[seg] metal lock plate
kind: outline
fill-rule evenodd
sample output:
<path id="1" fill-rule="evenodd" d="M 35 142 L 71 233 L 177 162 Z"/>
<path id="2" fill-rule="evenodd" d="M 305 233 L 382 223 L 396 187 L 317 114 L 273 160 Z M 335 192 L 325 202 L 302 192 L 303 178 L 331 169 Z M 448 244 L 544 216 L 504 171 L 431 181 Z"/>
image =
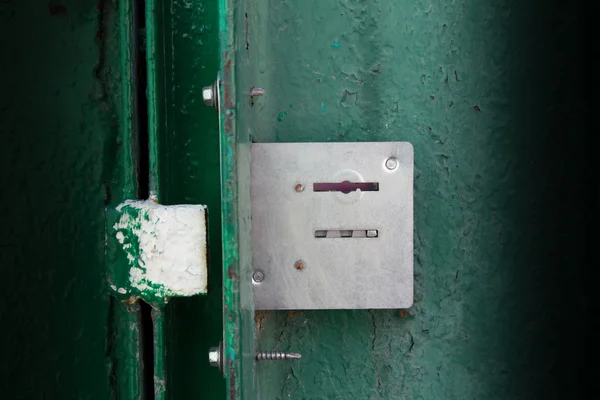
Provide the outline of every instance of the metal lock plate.
<path id="1" fill-rule="evenodd" d="M 253 260 L 253 282 L 255 309 L 350 309 L 409 308 L 413 302 L 413 182 L 414 156 L 411 144 L 404 142 L 379 142 L 375 143 L 290 143 L 252 144 L 251 181 Z"/>

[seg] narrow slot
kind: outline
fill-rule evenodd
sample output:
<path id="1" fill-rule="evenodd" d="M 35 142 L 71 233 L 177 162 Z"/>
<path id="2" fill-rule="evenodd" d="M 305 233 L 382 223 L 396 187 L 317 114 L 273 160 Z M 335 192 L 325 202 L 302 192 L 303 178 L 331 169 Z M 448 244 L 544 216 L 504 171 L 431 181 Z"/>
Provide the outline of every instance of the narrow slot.
<path id="1" fill-rule="evenodd" d="M 327 235 L 327 230 L 316 230 L 314 233 L 315 238 L 325 238 Z"/>
<path id="2" fill-rule="evenodd" d="M 313 183 L 313 192 L 341 192 L 345 194 L 355 191 L 379 191 L 379 182 L 354 182 L 344 181 L 339 183 L 331 182 L 319 182 Z"/>
<path id="3" fill-rule="evenodd" d="M 140 328 L 141 339 L 140 348 L 140 356 L 142 360 L 143 369 L 142 374 L 142 389 L 144 394 L 143 399 L 154 400 L 155 396 L 154 389 L 154 330 L 152 316 L 152 307 L 146 302 L 140 300 L 141 321 Z"/>
<path id="4" fill-rule="evenodd" d="M 318 239 L 327 238 L 331 239 L 340 238 L 368 238 L 370 239 L 378 237 L 378 230 L 374 229 L 370 229 L 366 230 L 314 230 L 314 237 Z"/>
<path id="5" fill-rule="evenodd" d="M 147 88 L 148 82 L 147 65 L 145 43 L 144 37 L 146 28 L 145 24 L 146 0 L 133 0 L 133 6 L 130 45 L 132 57 L 130 64 L 131 81 L 133 96 L 131 108 L 132 110 L 132 133 L 134 144 L 134 156 L 136 160 L 137 198 L 144 200 L 149 198 L 150 168 L 149 139 Z"/>
<path id="6" fill-rule="evenodd" d="M 132 99 L 131 110 L 132 116 L 132 137 L 133 141 L 137 184 L 137 198 L 144 200 L 149 197 L 150 168 L 148 112 L 147 90 L 148 82 L 145 42 L 146 16 L 146 0 L 133 0 L 129 43 L 131 55 L 130 68 Z M 140 308 L 140 337 L 139 354 L 142 366 L 142 389 L 141 397 L 147 400 L 155 400 L 154 380 L 155 372 L 155 360 L 154 349 L 155 335 L 152 314 L 152 307 L 146 302 L 139 300 Z"/>

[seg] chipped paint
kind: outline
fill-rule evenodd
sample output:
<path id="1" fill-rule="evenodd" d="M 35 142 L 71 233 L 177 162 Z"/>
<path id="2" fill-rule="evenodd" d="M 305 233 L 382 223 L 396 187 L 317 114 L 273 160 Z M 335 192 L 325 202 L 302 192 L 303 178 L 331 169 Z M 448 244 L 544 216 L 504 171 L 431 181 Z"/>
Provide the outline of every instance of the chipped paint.
<path id="1" fill-rule="evenodd" d="M 151 297 L 164 298 L 174 296 L 189 296 L 207 292 L 206 223 L 206 207 L 201 205 L 183 205 L 165 206 L 149 201 L 127 201 L 119 205 L 116 209 L 120 216 L 110 232 L 126 255 L 129 268 L 129 289 L 122 287 L 116 290 L 120 294 L 128 294 L 130 290 Z"/>

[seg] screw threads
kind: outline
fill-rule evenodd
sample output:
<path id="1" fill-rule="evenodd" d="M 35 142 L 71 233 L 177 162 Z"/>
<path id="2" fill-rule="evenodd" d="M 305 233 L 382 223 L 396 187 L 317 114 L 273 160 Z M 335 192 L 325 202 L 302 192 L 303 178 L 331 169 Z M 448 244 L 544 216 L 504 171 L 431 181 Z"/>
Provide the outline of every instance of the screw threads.
<path id="1" fill-rule="evenodd" d="M 301 354 L 297 353 L 271 352 L 260 352 L 256 354 L 256 359 L 257 361 L 266 360 L 278 360 L 297 359 L 301 358 Z"/>

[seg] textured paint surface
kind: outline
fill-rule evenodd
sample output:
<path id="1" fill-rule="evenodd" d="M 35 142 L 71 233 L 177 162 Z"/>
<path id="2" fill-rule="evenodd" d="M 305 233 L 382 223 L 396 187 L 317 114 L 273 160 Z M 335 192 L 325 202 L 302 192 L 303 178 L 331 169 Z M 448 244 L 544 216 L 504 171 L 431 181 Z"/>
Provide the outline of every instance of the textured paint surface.
<path id="1" fill-rule="evenodd" d="M 116 158 L 118 147 L 111 148 L 118 109 L 113 108 L 111 78 L 120 75 L 117 61 L 118 48 L 104 49 L 99 40 L 117 26 L 117 11 L 108 7 L 103 21 L 96 1 L 83 0 L 54 3 L 21 0 L 0 2 L 0 170 L 2 186 L 0 193 L 2 223 L 0 261 L 4 289 L 0 299 L 0 325 L 3 331 L 0 346 L 0 385 L 4 399 L 110 399 L 109 374 L 113 366 L 107 357 L 107 324 L 111 312 L 105 284 L 103 256 L 103 207 L 113 175 L 108 158 L 103 162 L 105 152 Z"/>
<path id="2" fill-rule="evenodd" d="M 166 356 L 163 360 L 166 367 L 167 397 L 174 399 L 222 399 L 225 395 L 224 379 L 218 369 L 210 366 L 207 359 L 208 348 L 216 345 L 223 339 L 220 216 L 219 151 L 218 121 L 216 111 L 202 104 L 201 88 L 214 82 L 218 69 L 218 53 L 217 4 L 213 1 L 168 1 L 146 1 L 149 129 L 151 143 L 151 190 L 157 191 L 160 204 L 205 204 L 207 208 L 208 240 L 208 292 L 206 296 L 171 299 L 164 309 L 164 334 Z"/>
<path id="3" fill-rule="evenodd" d="M 582 17 L 578 5 L 557 2 L 481 1 L 303 1 L 258 0 L 236 2 L 237 96 L 251 85 L 264 88 L 267 94 L 248 103 L 237 97 L 237 139 L 259 142 L 332 141 L 410 141 L 415 149 L 415 304 L 410 310 L 353 311 L 266 312 L 256 313 L 257 346 L 262 350 L 298 351 L 303 358 L 295 362 L 260 363 L 255 367 L 260 399 L 342 399 L 439 399 L 578 398 L 583 387 L 577 379 L 585 373 L 583 341 L 578 340 L 586 325 L 587 299 L 582 275 L 586 256 L 585 206 L 590 198 L 582 178 L 586 173 L 586 108 L 582 79 Z"/>

